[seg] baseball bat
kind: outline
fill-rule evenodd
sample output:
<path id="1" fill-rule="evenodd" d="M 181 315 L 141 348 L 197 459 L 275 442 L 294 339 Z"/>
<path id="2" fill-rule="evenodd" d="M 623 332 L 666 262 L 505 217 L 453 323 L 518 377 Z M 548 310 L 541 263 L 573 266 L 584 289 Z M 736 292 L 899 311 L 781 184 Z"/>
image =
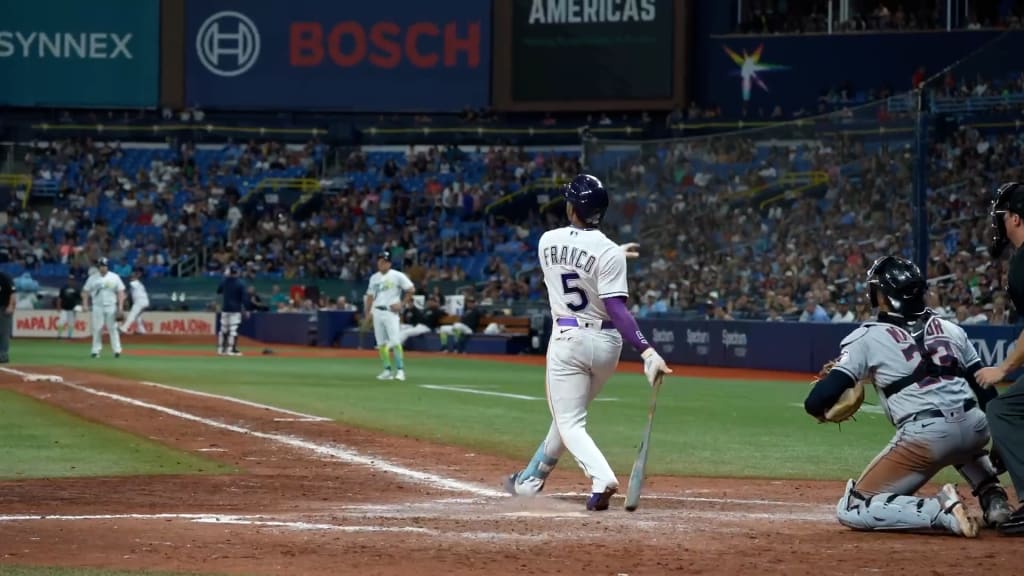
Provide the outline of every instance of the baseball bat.
<path id="1" fill-rule="evenodd" d="M 663 374 L 659 374 L 653 385 L 646 427 L 634 462 L 629 481 L 625 503 L 625 510 L 631 512 L 637 509 L 644 479 L 654 415 L 656 407 L 656 400 L 663 378 Z"/>

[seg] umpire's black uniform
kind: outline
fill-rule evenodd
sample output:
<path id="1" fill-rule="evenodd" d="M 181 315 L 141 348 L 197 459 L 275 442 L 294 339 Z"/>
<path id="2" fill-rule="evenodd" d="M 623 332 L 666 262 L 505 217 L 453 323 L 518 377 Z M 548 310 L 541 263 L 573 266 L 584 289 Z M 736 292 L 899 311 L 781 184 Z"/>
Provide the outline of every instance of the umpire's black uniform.
<path id="1" fill-rule="evenodd" d="M 1018 499 L 1024 499 L 1024 375 L 1004 392 L 987 404 L 986 413 L 993 441 L 994 456 L 999 455 L 1014 485 Z M 1009 263 L 1008 278 L 1008 293 L 1019 315 L 1024 313 L 1024 186 L 1010 182 L 1000 188 L 991 213 L 993 227 L 995 231 L 991 247 L 992 257 L 998 257 L 1008 243 L 1012 243 L 1016 250 Z M 1000 532 L 1009 535 L 1024 535 L 1024 505 L 999 527 Z M 1016 348 L 998 370 L 1011 371 L 1024 363 L 1024 331 L 1017 341 Z"/>

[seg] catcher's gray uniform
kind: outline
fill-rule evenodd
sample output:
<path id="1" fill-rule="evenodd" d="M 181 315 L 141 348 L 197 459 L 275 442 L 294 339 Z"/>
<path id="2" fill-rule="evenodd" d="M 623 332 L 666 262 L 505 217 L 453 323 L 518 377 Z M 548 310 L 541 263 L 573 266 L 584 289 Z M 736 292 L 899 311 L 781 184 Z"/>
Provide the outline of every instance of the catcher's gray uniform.
<path id="1" fill-rule="evenodd" d="M 999 484 L 985 448 L 990 438 L 987 422 L 964 375 L 972 373 L 982 366 L 977 352 L 962 329 L 955 324 L 927 313 L 907 328 L 886 322 L 868 322 L 857 328 L 841 342 L 842 352 L 833 369 L 842 371 L 855 380 L 868 379 L 875 385 L 885 414 L 898 431 L 882 452 L 870 463 L 856 482 L 851 481 L 837 507 L 838 521 L 849 527 L 859 529 L 905 529 L 944 528 L 961 533 L 951 515 L 945 513 L 947 497 L 919 498 L 911 496 L 943 468 L 953 464 L 978 495 Z"/>

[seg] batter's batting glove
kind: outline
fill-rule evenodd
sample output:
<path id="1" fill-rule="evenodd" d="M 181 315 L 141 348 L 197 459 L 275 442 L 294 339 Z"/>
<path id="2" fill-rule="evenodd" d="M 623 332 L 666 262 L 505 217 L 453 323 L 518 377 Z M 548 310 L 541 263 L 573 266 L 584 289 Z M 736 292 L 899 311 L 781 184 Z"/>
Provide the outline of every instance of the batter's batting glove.
<path id="1" fill-rule="evenodd" d="M 642 357 L 644 361 L 644 373 L 649 383 L 653 386 L 658 377 L 662 374 L 672 373 L 672 370 L 668 368 L 663 358 L 653 348 L 649 348 L 642 353 Z"/>

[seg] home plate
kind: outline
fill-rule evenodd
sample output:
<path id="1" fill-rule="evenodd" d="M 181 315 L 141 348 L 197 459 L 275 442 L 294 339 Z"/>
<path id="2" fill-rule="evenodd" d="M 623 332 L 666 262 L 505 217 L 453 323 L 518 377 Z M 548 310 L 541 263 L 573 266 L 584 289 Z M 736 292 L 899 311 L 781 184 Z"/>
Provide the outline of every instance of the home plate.
<path id="1" fill-rule="evenodd" d="M 502 513 L 503 516 L 518 517 L 543 517 L 550 518 L 554 517 L 567 518 L 583 518 L 590 517 L 590 515 L 580 512 L 568 512 L 546 511 L 519 511 L 515 512 Z"/>

